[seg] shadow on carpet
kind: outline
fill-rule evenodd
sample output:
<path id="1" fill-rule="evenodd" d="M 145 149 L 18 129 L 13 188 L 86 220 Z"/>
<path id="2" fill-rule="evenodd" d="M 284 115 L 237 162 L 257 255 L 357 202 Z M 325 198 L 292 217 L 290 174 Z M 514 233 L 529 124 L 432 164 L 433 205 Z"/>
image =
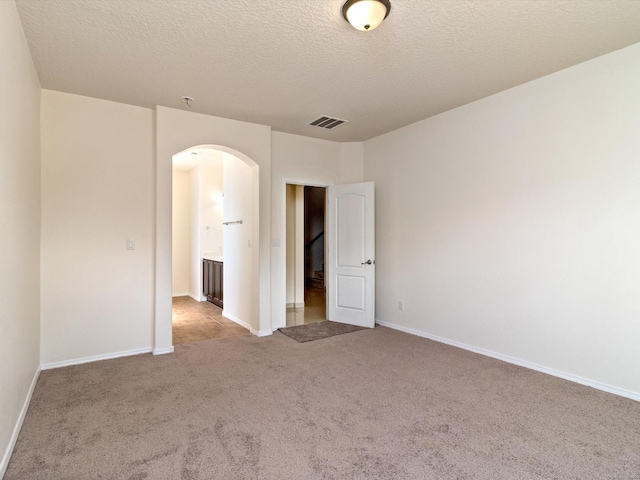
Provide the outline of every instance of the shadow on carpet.
<path id="1" fill-rule="evenodd" d="M 318 340 L 352 332 L 367 329 L 367 327 L 362 327 L 325 320 L 325 321 L 316 322 L 302 325 L 280 328 L 279 331 L 285 335 L 295 340 L 300 343 L 303 343 Z"/>

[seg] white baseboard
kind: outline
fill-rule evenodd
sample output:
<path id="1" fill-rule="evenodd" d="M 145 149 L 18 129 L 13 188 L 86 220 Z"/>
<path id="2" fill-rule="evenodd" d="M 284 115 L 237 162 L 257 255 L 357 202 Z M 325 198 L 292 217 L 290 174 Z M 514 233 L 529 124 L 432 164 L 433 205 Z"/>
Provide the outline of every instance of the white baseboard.
<path id="1" fill-rule="evenodd" d="M 172 344 L 172 346 L 164 348 L 155 348 L 152 350 L 152 354 L 155 355 L 159 355 L 170 354 L 174 352 L 174 347 Z"/>
<path id="2" fill-rule="evenodd" d="M 234 322 L 251 331 L 253 330 L 251 326 L 251 325 L 235 316 L 223 310 L 221 315 L 225 318 Z"/>
<path id="3" fill-rule="evenodd" d="M 181 297 L 187 296 L 199 302 L 203 301 L 207 301 L 205 296 L 201 296 L 195 295 L 189 292 L 184 292 L 186 293 L 176 293 L 172 294 L 172 298 Z"/>
<path id="4" fill-rule="evenodd" d="M 5 473 L 7 468 L 16 443 L 28 409 L 41 369 L 39 366 L 35 373 L 21 410 L 15 425 L 7 447 L 2 459 L 2 463 L 0 463 L 0 479 L 2 479 Z"/>
<path id="5" fill-rule="evenodd" d="M 547 374 L 610 393 L 635 400 L 640 402 L 640 392 L 636 392 L 624 389 L 597 381 L 589 379 L 524 360 L 477 347 L 409 328 L 385 321 L 376 320 L 376 324 L 425 338 L 490 357 Z"/>
<path id="6" fill-rule="evenodd" d="M 251 325 L 244 321 L 228 313 L 223 310 L 222 315 L 224 317 L 242 326 L 247 329 L 254 335 L 261 337 L 272 335 L 273 332 L 271 330 L 267 330 L 261 331 L 254 329 Z"/>
<path id="7" fill-rule="evenodd" d="M 286 304 L 286 308 L 304 308 L 305 306 L 305 302 L 301 302 L 299 303 L 288 303 Z"/>
<path id="8" fill-rule="evenodd" d="M 86 357 L 62 361 L 42 364 L 40 369 L 45 370 L 93 362 L 116 358 L 129 356 L 149 353 L 152 352 L 152 348 L 142 348 L 126 351 L 116 352 L 105 354 Z"/>
<path id="9" fill-rule="evenodd" d="M 253 329 L 251 329 L 251 333 L 259 337 L 263 337 L 272 335 L 274 331 L 270 330 L 260 330 L 260 331 Z"/>

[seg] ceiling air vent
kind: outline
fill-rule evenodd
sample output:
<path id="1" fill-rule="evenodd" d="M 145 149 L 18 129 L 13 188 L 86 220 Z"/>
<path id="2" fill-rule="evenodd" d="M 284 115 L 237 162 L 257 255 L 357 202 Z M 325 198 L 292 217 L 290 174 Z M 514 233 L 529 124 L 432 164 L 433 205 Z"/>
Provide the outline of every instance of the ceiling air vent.
<path id="1" fill-rule="evenodd" d="M 322 116 L 310 122 L 308 125 L 327 129 L 331 129 L 344 123 L 346 123 L 349 121 L 326 116 Z"/>

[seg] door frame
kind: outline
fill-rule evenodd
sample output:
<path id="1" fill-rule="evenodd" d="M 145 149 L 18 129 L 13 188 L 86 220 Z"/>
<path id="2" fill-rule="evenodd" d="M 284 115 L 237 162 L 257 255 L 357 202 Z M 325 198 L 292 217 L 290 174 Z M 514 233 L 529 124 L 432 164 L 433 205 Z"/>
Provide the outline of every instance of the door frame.
<path id="1" fill-rule="evenodd" d="M 281 213 L 283 220 L 281 230 L 281 244 L 286 248 L 287 243 L 286 204 L 286 195 L 287 185 L 305 186 L 320 187 L 325 188 L 325 264 L 327 259 L 328 247 L 326 240 L 328 233 L 328 225 L 326 215 L 328 207 L 328 195 L 326 194 L 328 187 L 334 185 L 333 183 L 321 182 L 296 178 L 284 177 L 281 185 L 282 195 L 282 204 Z M 286 249 L 279 267 L 284 271 L 284 284 L 282 290 L 282 295 L 278 301 L 277 310 L 280 314 L 279 318 L 282 325 L 273 325 L 274 330 L 281 328 L 286 327 Z M 325 274 L 325 290 L 329 285 L 329 280 Z M 325 309 L 327 305 L 328 298 L 325 298 Z"/>

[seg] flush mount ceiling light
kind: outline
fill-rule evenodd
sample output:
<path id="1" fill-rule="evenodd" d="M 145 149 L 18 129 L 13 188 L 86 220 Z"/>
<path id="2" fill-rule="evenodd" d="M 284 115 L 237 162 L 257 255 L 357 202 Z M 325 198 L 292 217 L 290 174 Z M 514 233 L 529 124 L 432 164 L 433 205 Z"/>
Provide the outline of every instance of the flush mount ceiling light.
<path id="1" fill-rule="evenodd" d="M 367 31 L 372 30 L 379 26 L 388 15 L 390 11 L 391 7 L 389 0 L 347 0 L 343 7 L 342 12 L 345 19 L 355 28 L 362 31 Z"/>

